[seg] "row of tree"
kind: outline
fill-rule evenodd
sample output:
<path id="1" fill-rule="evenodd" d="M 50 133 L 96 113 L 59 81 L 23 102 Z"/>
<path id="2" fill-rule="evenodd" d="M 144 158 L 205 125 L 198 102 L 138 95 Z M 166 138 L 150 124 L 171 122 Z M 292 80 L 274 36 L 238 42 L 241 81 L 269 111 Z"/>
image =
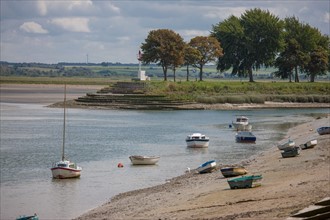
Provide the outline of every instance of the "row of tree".
<path id="1" fill-rule="evenodd" d="M 180 35 L 169 29 L 151 30 L 141 47 L 143 55 L 138 58 L 145 64 L 156 63 L 162 67 L 165 81 L 167 80 L 167 70 L 172 68 L 175 82 L 175 74 L 176 68 L 185 65 L 187 66 L 187 82 L 189 79 L 189 65 L 199 69 L 199 80 L 202 81 L 203 69 L 205 64 L 216 61 L 217 63 L 217 69 L 221 72 L 231 69 L 233 75 L 238 75 L 242 77 L 248 76 L 250 82 L 253 82 L 253 70 L 257 70 L 263 67 L 267 67 L 274 66 L 279 70 L 274 73 L 280 78 L 289 78 L 291 83 L 293 74 L 295 82 L 299 82 L 298 71 L 303 72 L 310 76 L 310 81 L 313 82 L 316 75 L 323 75 L 330 70 L 329 59 L 330 61 L 330 51 L 329 47 L 330 43 L 329 36 L 321 34 L 319 30 L 307 24 L 302 23 L 295 17 L 290 17 L 282 20 L 268 11 L 257 9 L 251 9 L 243 13 L 241 17 L 231 16 L 223 21 L 213 26 L 210 36 L 198 36 L 191 39 L 187 44 Z"/>

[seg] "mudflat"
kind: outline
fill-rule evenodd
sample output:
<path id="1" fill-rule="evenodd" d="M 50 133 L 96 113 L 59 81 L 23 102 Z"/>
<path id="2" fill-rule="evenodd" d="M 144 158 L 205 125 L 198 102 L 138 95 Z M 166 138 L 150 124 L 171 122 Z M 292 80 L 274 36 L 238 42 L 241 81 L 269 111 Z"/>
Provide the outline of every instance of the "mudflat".
<path id="1" fill-rule="evenodd" d="M 48 84 L 0 84 L 0 98 L 1 102 L 10 103 L 31 103 L 29 104 L 35 103 L 47 105 L 63 101 L 64 97 L 64 85 Z M 105 86 L 99 85 L 67 85 L 67 98 L 68 100 L 77 98 L 84 95 L 89 92 L 95 92 Z"/>

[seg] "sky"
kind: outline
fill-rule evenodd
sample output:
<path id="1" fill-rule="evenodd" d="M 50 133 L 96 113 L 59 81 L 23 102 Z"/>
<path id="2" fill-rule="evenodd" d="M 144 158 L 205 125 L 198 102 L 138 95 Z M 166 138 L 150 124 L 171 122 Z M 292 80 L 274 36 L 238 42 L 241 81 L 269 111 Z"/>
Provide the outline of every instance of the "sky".
<path id="1" fill-rule="evenodd" d="M 206 36 L 210 34 L 212 27 L 232 15 L 239 17 L 247 10 L 259 8 L 270 12 L 281 19 L 294 16 L 302 22 L 317 28 L 324 34 L 330 35 L 329 25 L 330 19 L 330 0 L 224 0 L 97 0 L 1 0 L 0 43 L 0 60 L 10 62 L 33 62 L 55 64 L 59 62 L 96 63 L 107 62 L 138 63 L 137 56 L 139 49 L 151 30 L 162 29 L 170 29 L 181 35 L 185 41 L 189 42 L 191 38 L 198 36 Z"/>

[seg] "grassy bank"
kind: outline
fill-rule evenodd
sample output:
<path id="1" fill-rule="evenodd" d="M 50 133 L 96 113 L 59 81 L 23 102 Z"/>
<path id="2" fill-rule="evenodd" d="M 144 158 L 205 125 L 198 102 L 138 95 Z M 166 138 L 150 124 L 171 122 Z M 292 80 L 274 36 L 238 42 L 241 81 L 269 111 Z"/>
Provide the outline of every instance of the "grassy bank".
<path id="1" fill-rule="evenodd" d="M 284 102 L 299 102 L 304 103 L 308 102 L 325 103 L 330 103 L 330 82 L 316 82 L 312 83 L 306 82 L 295 83 L 264 81 L 254 83 L 237 81 L 228 81 L 220 79 L 218 80 L 192 81 L 182 81 L 178 82 L 150 81 L 146 82 L 147 86 L 146 94 L 151 95 L 159 95 L 166 96 L 172 99 L 177 100 L 190 101 L 209 104 L 224 103 L 264 103 L 265 101 Z M 65 83 L 73 85 L 101 85 L 108 86 L 119 81 L 126 81 L 130 83 L 131 79 L 127 77 L 117 78 L 91 78 L 69 77 L 1 77 L 0 83 L 36 84 L 61 84 Z"/>
<path id="2" fill-rule="evenodd" d="M 176 83 L 172 82 L 153 82 L 149 83 L 149 94 L 164 94 L 175 99 L 187 100 L 210 104 L 221 103 L 264 103 L 265 101 L 284 102 L 311 102 L 330 103 L 330 83 L 326 82 L 309 83 L 307 82 L 300 83 L 278 82 L 258 82 L 252 83 L 246 82 L 228 81 L 218 80 L 220 81 L 186 82 L 180 82 Z"/>

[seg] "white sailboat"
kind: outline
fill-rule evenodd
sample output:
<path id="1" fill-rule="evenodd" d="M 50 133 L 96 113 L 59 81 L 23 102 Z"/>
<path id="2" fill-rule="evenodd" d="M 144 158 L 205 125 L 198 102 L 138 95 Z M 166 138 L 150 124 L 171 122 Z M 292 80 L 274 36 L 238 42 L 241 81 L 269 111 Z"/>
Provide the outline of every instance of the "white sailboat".
<path id="1" fill-rule="evenodd" d="M 62 155 L 61 160 L 53 164 L 52 168 L 51 169 L 53 178 L 58 179 L 75 178 L 80 177 L 80 175 L 82 168 L 76 165 L 78 164 L 75 163 L 70 161 L 65 158 L 65 138 L 66 118 L 66 85 L 65 83 L 64 90 L 64 108 L 63 106 L 64 112 L 63 132 Z"/>

